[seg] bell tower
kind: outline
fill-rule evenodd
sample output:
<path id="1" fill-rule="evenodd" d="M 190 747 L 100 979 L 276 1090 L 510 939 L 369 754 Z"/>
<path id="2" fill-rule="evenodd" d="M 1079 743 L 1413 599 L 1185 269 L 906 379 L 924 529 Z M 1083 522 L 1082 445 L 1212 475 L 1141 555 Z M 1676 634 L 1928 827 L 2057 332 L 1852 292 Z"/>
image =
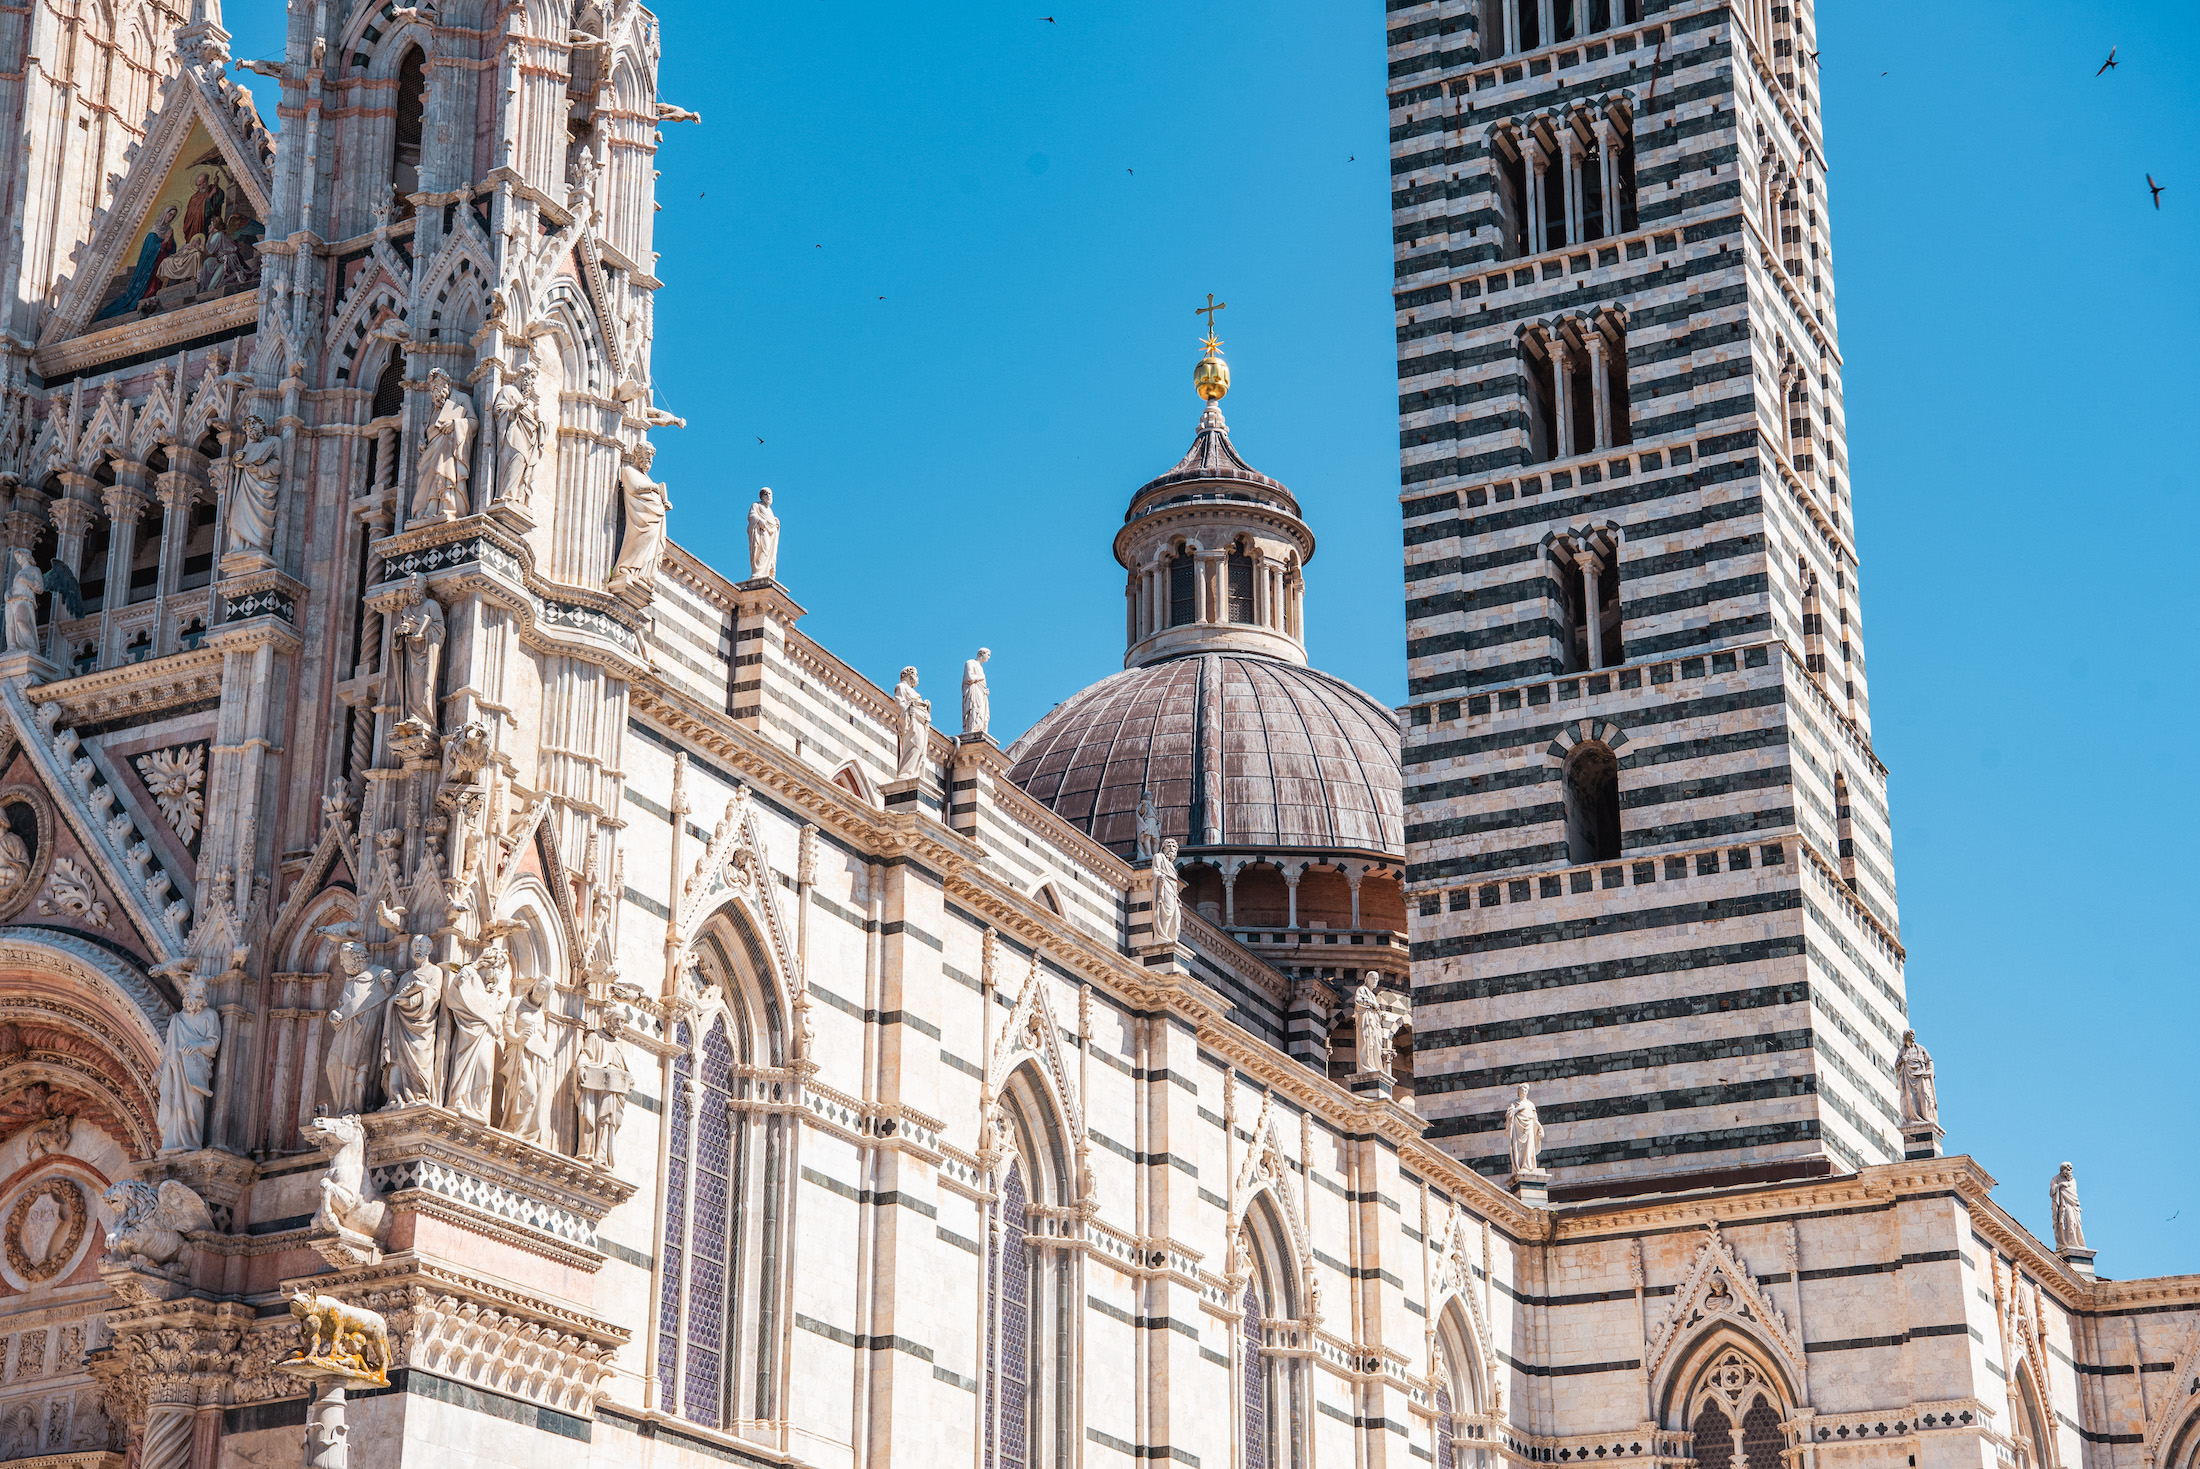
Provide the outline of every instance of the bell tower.
<path id="1" fill-rule="evenodd" d="M 1871 746 L 1825 195 L 1811 6 L 1490 2 L 1393 7 L 1389 72 L 1410 709 L 1403 744 L 1420 1108 L 1448 1149 L 1486 1173 L 1509 1172 L 1503 1109 L 1525 1082 L 1546 1127 L 1542 1159 L 1560 1199 L 1846 1171 L 1904 1156 L 1893 1066 L 1907 1014 L 1883 767 Z"/>

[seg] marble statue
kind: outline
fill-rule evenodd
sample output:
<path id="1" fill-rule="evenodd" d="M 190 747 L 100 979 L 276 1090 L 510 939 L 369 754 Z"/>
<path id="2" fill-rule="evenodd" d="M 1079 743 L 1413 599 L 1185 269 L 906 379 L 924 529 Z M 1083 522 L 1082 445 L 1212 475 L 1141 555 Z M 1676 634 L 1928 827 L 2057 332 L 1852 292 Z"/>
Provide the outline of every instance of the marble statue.
<path id="1" fill-rule="evenodd" d="M 416 521 L 443 521 L 470 514 L 467 488 L 477 422 L 470 395 L 454 385 L 448 374 L 439 366 L 428 373 L 428 392 L 433 409 L 421 447 L 416 491 L 410 517 Z"/>
<path id="2" fill-rule="evenodd" d="M 1152 936 L 1155 943 L 1175 944 L 1179 939 L 1182 925 L 1181 882 L 1176 870 L 1177 844 L 1174 839 L 1165 839 L 1151 857 L 1152 891 Z"/>
<path id="3" fill-rule="evenodd" d="M 615 1143 L 632 1084 L 621 1041 L 623 1022 L 617 1011 L 606 1012 L 599 1026 L 588 1030 L 581 1044 L 576 1078 L 578 1097 L 578 1158 L 606 1169 L 615 1167 Z"/>
<path id="4" fill-rule="evenodd" d="M 607 580 L 607 590 L 646 601 L 653 598 L 659 562 L 666 543 L 665 523 L 670 508 L 665 486 L 650 480 L 647 471 L 654 458 L 654 447 L 645 439 L 628 448 L 620 472 L 626 519 L 625 530 L 616 565 Z"/>
<path id="5" fill-rule="evenodd" d="M 358 1115 L 354 1114 L 337 1117 L 317 1116 L 308 1120 L 303 1129 L 312 1141 L 330 1154 L 330 1163 L 320 1182 L 321 1202 L 310 1226 L 317 1231 L 347 1232 L 373 1240 L 379 1238 L 387 1213 L 387 1204 L 378 1198 L 365 1166 L 366 1131 Z"/>
<path id="6" fill-rule="evenodd" d="M 2086 1249 L 2081 1220 L 2081 1207 L 2075 1184 L 2073 1165 L 2065 1161 L 2049 1185 L 2054 1247 L 2058 1253 Z"/>
<path id="7" fill-rule="evenodd" d="M 32 858 L 28 845 L 7 823 L 4 808 L 0 808 L 0 900 L 13 893 L 29 878 Z"/>
<path id="8" fill-rule="evenodd" d="M 1937 1125 L 1937 1101 L 1933 1061 L 1925 1048 L 1917 1042 L 1915 1030 L 1905 1030 L 1897 1059 L 1896 1067 L 1901 1096 L 1902 1120 L 1906 1126 Z"/>
<path id="9" fill-rule="evenodd" d="M 1354 994 L 1357 1069 L 1362 1073 L 1389 1075 L 1392 1069 L 1395 1034 L 1406 1024 L 1406 1017 L 1396 1002 L 1372 984 L 1362 983 Z"/>
<path id="10" fill-rule="evenodd" d="M 397 1107 L 423 1102 L 434 1104 L 441 1100 L 437 1034 L 445 976 L 443 968 L 431 961 L 432 939 L 426 935 L 414 935 L 408 945 L 410 965 L 389 1002 L 382 1049 L 387 1107 Z"/>
<path id="11" fill-rule="evenodd" d="M 1150 859 L 1162 840 L 1161 822 L 1151 787 L 1142 788 L 1135 818 L 1136 855 L 1142 861 Z"/>
<path id="12" fill-rule="evenodd" d="M 264 420 L 256 414 L 246 414 L 242 421 L 243 446 L 233 457 L 234 475 L 226 518 L 228 553 L 269 554 L 273 542 L 278 486 L 281 474 L 281 441 L 266 431 Z"/>
<path id="13" fill-rule="evenodd" d="M 406 605 L 397 617 L 393 633 L 398 655 L 397 722 L 418 721 L 428 734 L 440 731 L 437 685 L 446 632 L 443 609 L 418 581 L 408 591 Z"/>
<path id="14" fill-rule="evenodd" d="M 160 1267 L 172 1263 L 183 1250 L 189 1232 L 213 1229 L 211 1214 L 202 1198 L 186 1185 L 172 1178 L 156 1186 L 137 1179 L 124 1179 L 110 1186 L 102 1196 L 115 1221 L 108 1231 L 108 1262 Z"/>
<path id="15" fill-rule="evenodd" d="M 1539 1155 L 1543 1140 L 1543 1127 L 1526 1083 L 1516 1087 L 1516 1097 L 1506 1108 L 1504 1116 L 1513 1169 L 1515 1176 L 1540 1171 Z"/>
<path id="16" fill-rule="evenodd" d="M 205 1146 L 204 1123 L 223 1026 L 219 1014 L 208 1007 L 208 985 L 206 979 L 193 975 L 186 978 L 183 988 L 183 1007 L 170 1019 L 162 1051 L 158 1076 L 158 1120 L 162 1136 L 161 1151 L 195 1151 Z"/>
<path id="17" fill-rule="evenodd" d="M 11 555 L 11 564 L 0 621 L 4 620 L 6 652 L 39 652 L 36 599 L 45 586 L 27 547 L 15 547 Z"/>
<path id="18" fill-rule="evenodd" d="M 391 1355 L 386 1320 L 380 1314 L 326 1295 L 309 1295 L 295 1286 L 289 1312 L 299 1322 L 297 1353 L 281 1365 L 296 1368 L 294 1375 L 313 1380 L 329 1376 L 369 1385 L 387 1385 Z M 316 1457 L 314 1443 L 308 1442 L 309 1462 L 319 1464 L 327 1458 L 325 1450 Z"/>
<path id="19" fill-rule="evenodd" d="M 512 1005 L 505 1019 L 505 1038 L 508 1044 L 504 1130 L 544 1148 L 555 1148 L 556 1134 L 553 1110 L 559 1093 L 554 1074 L 556 1041 L 547 1011 L 552 992 L 549 979 L 538 977 Z"/>
<path id="20" fill-rule="evenodd" d="M 534 470 L 542 451 L 545 431 L 538 395 L 538 372 L 531 364 L 520 368 L 500 386 L 491 404 L 498 427 L 499 460 L 495 500 L 524 509 L 529 503 Z"/>
<path id="21" fill-rule="evenodd" d="M 367 1083 L 381 1056 L 383 1014 L 393 980 L 389 968 L 369 963 L 365 944 L 349 940 L 338 948 L 338 969 L 343 977 L 336 1007 L 327 1012 L 330 1034 L 324 1071 L 330 1109 L 339 1115 L 361 1111 L 366 1102 Z"/>
<path id="22" fill-rule="evenodd" d="M 458 965 L 445 990 L 444 1007 L 451 1020 L 451 1047 L 445 1103 L 451 1110 L 481 1123 L 489 1123 L 499 1041 L 502 1037 L 508 1000 L 504 970 L 507 962 L 500 948 L 487 948 L 474 963 Z"/>
<path id="23" fill-rule="evenodd" d="M 918 694 L 918 672 L 914 666 L 903 667 L 892 697 L 898 709 L 896 724 L 896 779 L 914 779 L 920 772 L 928 749 L 931 724 L 931 702 Z"/>
<path id="24" fill-rule="evenodd" d="M 983 665 L 990 659 L 990 650 L 981 647 L 975 656 L 966 662 L 962 686 L 963 714 L 963 735 L 987 735 L 990 716 L 989 690 Z"/>
<path id="25" fill-rule="evenodd" d="M 748 517 L 748 532 L 751 567 L 751 580 L 775 580 L 781 522 L 771 508 L 772 492 L 768 486 L 761 489 Z"/>

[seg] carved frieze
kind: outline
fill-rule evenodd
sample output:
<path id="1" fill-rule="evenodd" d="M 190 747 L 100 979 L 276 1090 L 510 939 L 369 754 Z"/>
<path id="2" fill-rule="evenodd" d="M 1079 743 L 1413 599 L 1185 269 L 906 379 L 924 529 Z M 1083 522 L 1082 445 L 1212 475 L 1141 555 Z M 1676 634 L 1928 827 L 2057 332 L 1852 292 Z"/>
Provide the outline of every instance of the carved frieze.
<path id="1" fill-rule="evenodd" d="M 80 1182 L 67 1176 L 55 1176 L 36 1182 L 18 1194 L 6 1217 L 4 1232 L 0 1234 L 9 1268 L 17 1280 L 35 1286 L 56 1278 L 75 1261 L 88 1227 L 88 1208 Z"/>
<path id="2" fill-rule="evenodd" d="M 441 1214 L 525 1248 L 591 1269 L 598 1268 L 597 1227 L 608 1212 L 631 1196 L 637 1186 L 579 1160 L 559 1155 L 440 1107 L 421 1105 L 375 1113 L 364 1119 L 369 1135 L 367 1158 L 369 1183 L 394 1211 L 417 1210 Z"/>

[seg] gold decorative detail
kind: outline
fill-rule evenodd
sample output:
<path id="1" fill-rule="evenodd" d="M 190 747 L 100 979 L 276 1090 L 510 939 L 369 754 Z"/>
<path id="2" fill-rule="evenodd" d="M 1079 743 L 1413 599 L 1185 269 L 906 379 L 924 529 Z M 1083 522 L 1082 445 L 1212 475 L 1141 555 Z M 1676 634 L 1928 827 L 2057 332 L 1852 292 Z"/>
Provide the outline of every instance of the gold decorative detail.
<path id="1" fill-rule="evenodd" d="M 8 1217 L 5 1229 L 5 1250 L 8 1264 L 24 1282 L 35 1285 L 56 1277 L 74 1257 L 87 1228 L 87 1209 L 82 1191 L 71 1179 L 55 1177 L 22 1193 Z"/>
<path id="2" fill-rule="evenodd" d="M 280 1364 L 284 1371 L 303 1376 L 327 1375 L 387 1387 L 390 1352 L 387 1326 L 382 1315 L 321 1295 L 308 1295 L 298 1290 L 291 1300 L 290 1311 L 300 1324 L 300 1343 L 296 1355 Z"/>
<path id="3" fill-rule="evenodd" d="M 1194 311 L 1208 318 L 1208 332 L 1202 340 L 1203 356 L 1195 366 L 1194 377 L 1195 389 L 1201 398 L 1209 403 L 1219 401 L 1230 390 L 1230 372 L 1227 364 L 1220 355 L 1222 343 L 1215 333 L 1214 313 L 1227 308 L 1227 302 L 1217 302 L 1210 292 L 1207 305 Z"/>

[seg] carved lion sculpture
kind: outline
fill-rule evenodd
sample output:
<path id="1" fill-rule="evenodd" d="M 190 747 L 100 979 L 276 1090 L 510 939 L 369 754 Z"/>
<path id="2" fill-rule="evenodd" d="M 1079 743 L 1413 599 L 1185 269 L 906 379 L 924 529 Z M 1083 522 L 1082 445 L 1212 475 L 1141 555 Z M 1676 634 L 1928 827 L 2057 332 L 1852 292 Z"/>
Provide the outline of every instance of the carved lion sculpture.
<path id="1" fill-rule="evenodd" d="M 339 1117 L 315 1117 L 306 1125 L 318 1144 L 332 1155 L 330 1165 L 321 1182 L 322 1202 L 311 1227 L 347 1232 L 378 1241 L 388 1212 L 386 1204 L 375 1197 L 365 1169 L 365 1129 L 356 1114 Z"/>
<path id="2" fill-rule="evenodd" d="M 110 1233 L 109 1260 L 115 1263 L 166 1266 L 183 1251 L 188 1233 L 214 1228 L 209 1208 L 191 1188 L 173 1178 L 156 1186 L 130 1178 L 111 1186 L 102 1197 L 116 1217 Z"/>

